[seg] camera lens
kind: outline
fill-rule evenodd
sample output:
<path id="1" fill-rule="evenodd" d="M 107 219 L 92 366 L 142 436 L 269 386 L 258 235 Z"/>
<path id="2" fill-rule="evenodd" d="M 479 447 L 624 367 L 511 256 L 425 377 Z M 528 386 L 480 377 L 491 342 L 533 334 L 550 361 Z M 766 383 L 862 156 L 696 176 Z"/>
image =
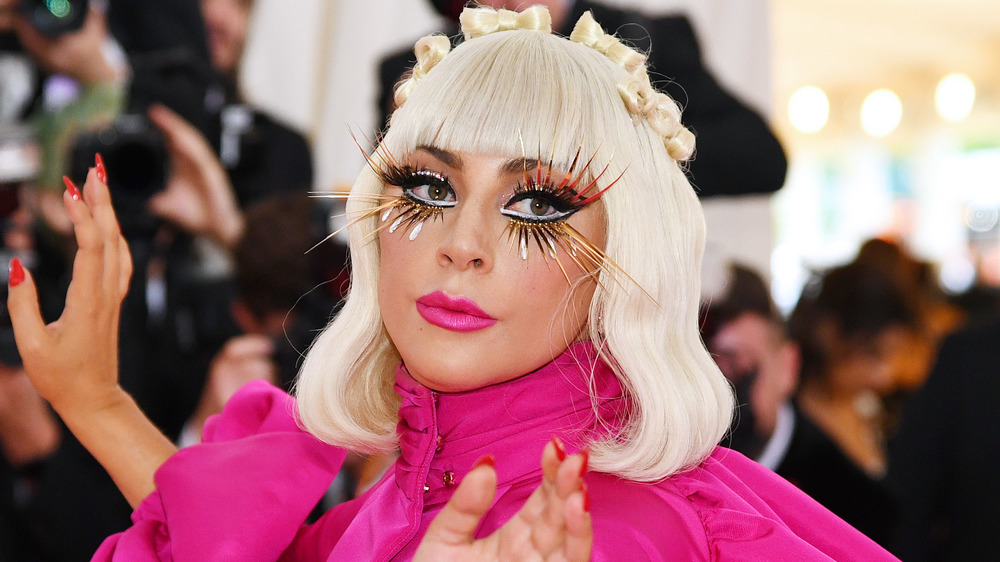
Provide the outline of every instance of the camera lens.
<path id="1" fill-rule="evenodd" d="M 32 26 L 44 35 L 52 38 L 81 29 L 86 18 L 89 7 L 89 0 L 22 0 L 22 10 Z"/>
<path id="2" fill-rule="evenodd" d="M 71 154 L 72 178 L 85 178 L 97 152 L 101 153 L 109 172 L 109 189 L 123 232 L 145 234 L 152 232 L 156 226 L 156 222 L 146 210 L 149 198 L 166 187 L 168 157 L 163 137 L 142 114 L 124 114 L 106 127 L 80 135 L 74 141 Z"/>

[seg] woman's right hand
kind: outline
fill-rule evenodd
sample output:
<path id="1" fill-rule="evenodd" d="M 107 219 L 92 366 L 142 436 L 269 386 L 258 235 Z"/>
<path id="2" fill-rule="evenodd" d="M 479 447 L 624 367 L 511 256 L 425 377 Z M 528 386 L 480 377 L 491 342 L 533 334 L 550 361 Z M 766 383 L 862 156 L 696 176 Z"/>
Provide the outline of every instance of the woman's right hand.
<path id="1" fill-rule="evenodd" d="M 496 490 L 496 474 L 491 462 L 480 461 L 464 478 L 447 504 L 431 523 L 414 557 L 415 561 L 479 560 L 542 560 L 556 562 L 586 561 L 590 559 L 593 541 L 592 523 L 583 476 L 587 469 L 587 453 L 579 453 L 567 456 L 559 440 L 553 439 L 544 448 L 541 461 L 543 476 L 541 483 L 517 513 L 491 535 L 478 539 L 473 536 L 482 519 L 492 505 Z"/>
<path id="2" fill-rule="evenodd" d="M 121 398 L 118 382 L 117 348 L 119 313 L 132 271 L 132 264 L 127 244 L 120 232 L 105 183 L 98 178 L 105 173 L 102 163 L 89 172 L 82 194 L 67 177 L 67 190 L 64 194 L 64 204 L 73 224 L 78 247 L 73 266 L 72 280 L 68 289 L 65 308 L 59 319 L 46 326 L 40 313 L 35 285 L 30 275 L 16 258 L 11 262 L 8 304 L 18 349 L 28 376 L 39 393 L 64 417 L 97 408 Z"/>
<path id="3" fill-rule="evenodd" d="M 68 180 L 64 203 L 73 224 L 78 247 L 63 312 L 58 320 L 46 325 L 40 313 L 34 281 L 17 258 L 10 265 L 8 306 L 18 350 L 29 379 L 40 395 L 50 403 L 79 441 L 103 465 L 131 505 L 135 506 L 155 489 L 154 472 L 177 449 L 142 412 L 136 403 L 120 386 L 118 380 L 118 330 L 121 305 L 128 288 L 132 265 L 127 243 L 122 236 L 112 207 L 103 164 L 98 156 L 96 167 L 90 170 L 82 193 Z"/>

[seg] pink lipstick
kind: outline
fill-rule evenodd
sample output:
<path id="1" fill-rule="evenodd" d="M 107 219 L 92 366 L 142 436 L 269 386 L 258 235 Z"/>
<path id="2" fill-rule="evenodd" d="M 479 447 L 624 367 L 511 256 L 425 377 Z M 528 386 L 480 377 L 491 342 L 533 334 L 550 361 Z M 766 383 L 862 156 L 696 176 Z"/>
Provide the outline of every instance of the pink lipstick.
<path id="1" fill-rule="evenodd" d="M 464 298 L 453 298 L 440 291 L 437 291 L 421 297 L 416 301 L 417 311 L 426 321 L 436 326 L 453 331 L 465 332 L 474 331 L 487 328 L 495 324 L 497 320 L 478 307 L 474 301 Z"/>

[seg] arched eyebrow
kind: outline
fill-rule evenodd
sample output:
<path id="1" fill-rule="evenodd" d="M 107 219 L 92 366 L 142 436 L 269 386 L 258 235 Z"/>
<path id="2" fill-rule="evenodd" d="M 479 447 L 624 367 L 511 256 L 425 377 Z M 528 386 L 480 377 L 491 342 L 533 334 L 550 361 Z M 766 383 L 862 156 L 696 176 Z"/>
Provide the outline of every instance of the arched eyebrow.
<path id="1" fill-rule="evenodd" d="M 522 158 L 514 158 L 504 163 L 499 169 L 500 175 L 508 175 L 518 173 L 524 173 L 533 170 L 538 167 L 538 160 Z"/>
<path id="2" fill-rule="evenodd" d="M 426 152 L 448 166 L 460 170 L 464 167 L 464 163 L 459 155 L 439 147 L 431 145 L 419 145 L 416 150 L 421 150 Z M 538 167 L 539 161 L 534 159 L 518 158 L 512 158 L 501 165 L 498 169 L 498 176 L 502 176 L 530 171 Z"/>
<path id="3" fill-rule="evenodd" d="M 428 153 L 449 167 L 461 170 L 464 164 L 460 156 L 444 149 L 431 145 L 421 145 L 416 148 Z"/>

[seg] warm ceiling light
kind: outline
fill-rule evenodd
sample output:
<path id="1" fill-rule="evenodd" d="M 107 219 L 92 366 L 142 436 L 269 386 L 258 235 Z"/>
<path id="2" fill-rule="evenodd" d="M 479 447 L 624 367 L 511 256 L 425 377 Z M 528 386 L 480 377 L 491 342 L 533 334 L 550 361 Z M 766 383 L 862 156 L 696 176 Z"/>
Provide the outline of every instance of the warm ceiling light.
<path id="1" fill-rule="evenodd" d="M 968 76 L 958 73 L 954 73 L 946 76 L 939 81 L 935 93 L 935 106 L 938 114 L 945 120 L 952 123 L 957 123 L 965 119 L 970 113 L 975 100 L 975 85 Z"/>
<path id="2" fill-rule="evenodd" d="M 899 125 L 902 115 L 902 104 L 897 94 L 889 89 L 878 89 L 869 94 L 863 102 L 861 110 L 861 124 L 864 131 L 872 137 L 879 138 L 887 136 Z"/>
<path id="3" fill-rule="evenodd" d="M 819 87 L 807 86 L 796 90 L 789 99 L 787 111 L 791 125 L 797 130 L 804 133 L 815 133 L 822 129 L 827 122 L 829 115 L 829 103 L 826 95 Z"/>

